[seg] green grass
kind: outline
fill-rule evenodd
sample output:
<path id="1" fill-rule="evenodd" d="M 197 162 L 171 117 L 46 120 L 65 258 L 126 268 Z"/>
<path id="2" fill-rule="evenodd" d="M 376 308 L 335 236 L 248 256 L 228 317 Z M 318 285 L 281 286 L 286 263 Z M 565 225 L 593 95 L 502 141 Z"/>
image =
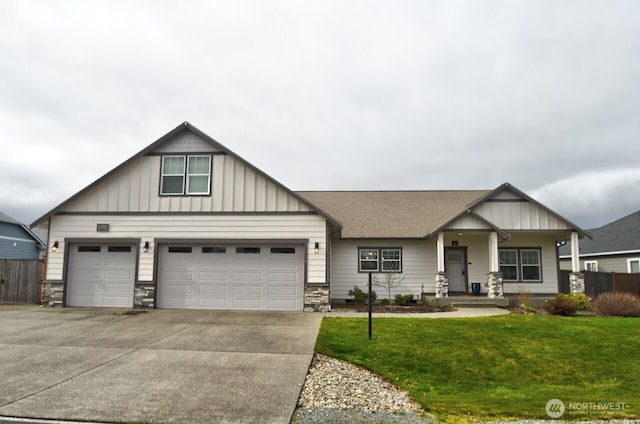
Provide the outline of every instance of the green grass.
<path id="1" fill-rule="evenodd" d="M 411 397 L 421 404 L 425 410 L 445 420 L 505 418 L 547 418 L 545 404 L 556 397 L 565 403 L 566 410 L 562 420 L 588 420 L 618 417 L 637 417 L 640 413 L 640 320 L 632 318 L 525 316 L 513 314 L 486 318 L 464 319 L 437 319 L 379 318 L 373 320 L 373 340 L 368 340 L 368 320 L 364 318 L 324 318 L 316 346 L 317 352 L 345 360 L 366 368 L 409 391 Z M 614 415 L 593 409 L 571 409 L 569 403 L 623 402 L 627 404 L 625 411 Z"/>

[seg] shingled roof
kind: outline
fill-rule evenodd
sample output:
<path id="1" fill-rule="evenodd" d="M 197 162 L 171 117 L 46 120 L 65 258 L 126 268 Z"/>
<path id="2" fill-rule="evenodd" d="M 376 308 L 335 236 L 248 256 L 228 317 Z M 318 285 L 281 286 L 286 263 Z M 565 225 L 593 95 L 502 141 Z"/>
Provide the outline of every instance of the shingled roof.
<path id="1" fill-rule="evenodd" d="M 592 236 L 592 240 L 581 240 L 579 244 L 579 254 L 583 255 L 590 254 L 610 254 L 614 252 L 640 251 L 640 210 L 633 213 L 601 227 L 589 231 Z M 567 256 L 571 254 L 571 249 L 570 242 L 559 248 L 559 256 Z"/>
<path id="2" fill-rule="evenodd" d="M 466 210 L 471 204 L 492 192 L 492 190 L 463 190 L 459 191 L 300 191 L 296 193 L 309 201 L 343 224 L 342 238 L 423 238 Z"/>

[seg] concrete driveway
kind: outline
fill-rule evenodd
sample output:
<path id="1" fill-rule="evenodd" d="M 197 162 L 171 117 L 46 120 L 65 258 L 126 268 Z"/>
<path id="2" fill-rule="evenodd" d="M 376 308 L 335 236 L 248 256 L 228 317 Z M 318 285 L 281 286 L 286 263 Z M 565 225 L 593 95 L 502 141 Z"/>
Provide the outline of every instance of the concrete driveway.
<path id="1" fill-rule="evenodd" d="M 0 310 L 0 416 L 105 422 L 176 423 L 249 422 L 288 423 L 294 411 L 313 353 L 313 349 L 323 315 L 313 313 L 155 310 L 139 313 L 129 310 L 65 308 L 61 309 L 1 305 Z"/>

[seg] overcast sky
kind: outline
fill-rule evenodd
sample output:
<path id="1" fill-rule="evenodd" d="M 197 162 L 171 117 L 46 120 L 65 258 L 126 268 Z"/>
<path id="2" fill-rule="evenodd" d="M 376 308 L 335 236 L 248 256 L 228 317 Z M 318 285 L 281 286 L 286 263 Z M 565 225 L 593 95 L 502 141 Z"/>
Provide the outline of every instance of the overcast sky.
<path id="1" fill-rule="evenodd" d="M 640 209 L 640 0 L 507 1 L 237 1 L 60 1 L 0 0 L 0 211 L 28 224 L 186 120 L 293 190 L 492 189 L 508 181 L 584 229 L 595 228 Z"/>

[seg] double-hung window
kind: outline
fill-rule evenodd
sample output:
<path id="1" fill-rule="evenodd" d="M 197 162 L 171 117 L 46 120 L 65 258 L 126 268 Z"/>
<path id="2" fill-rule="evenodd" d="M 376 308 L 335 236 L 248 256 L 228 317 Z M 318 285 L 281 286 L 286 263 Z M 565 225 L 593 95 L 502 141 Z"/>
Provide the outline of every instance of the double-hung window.
<path id="1" fill-rule="evenodd" d="M 211 156 L 207 155 L 173 155 L 162 157 L 162 170 L 160 191 L 161 195 L 206 195 L 210 194 L 211 178 Z"/>
<path id="2" fill-rule="evenodd" d="M 359 272 L 393 272 L 402 273 L 402 249 L 398 248 L 359 248 Z"/>
<path id="3" fill-rule="evenodd" d="M 586 272 L 587 271 L 593 272 L 597 272 L 598 270 L 598 262 L 596 261 L 585 261 L 584 263 Z"/>
<path id="4" fill-rule="evenodd" d="M 628 264 L 628 272 L 631 273 L 640 273 L 640 258 L 632 258 L 627 260 Z"/>
<path id="5" fill-rule="evenodd" d="M 541 256 L 540 249 L 536 248 L 515 248 L 511 249 L 499 249 L 499 256 L 500 270 L 503 274 L 503 281 L 539 282 L 542 281 L 542 277 Z"/>

